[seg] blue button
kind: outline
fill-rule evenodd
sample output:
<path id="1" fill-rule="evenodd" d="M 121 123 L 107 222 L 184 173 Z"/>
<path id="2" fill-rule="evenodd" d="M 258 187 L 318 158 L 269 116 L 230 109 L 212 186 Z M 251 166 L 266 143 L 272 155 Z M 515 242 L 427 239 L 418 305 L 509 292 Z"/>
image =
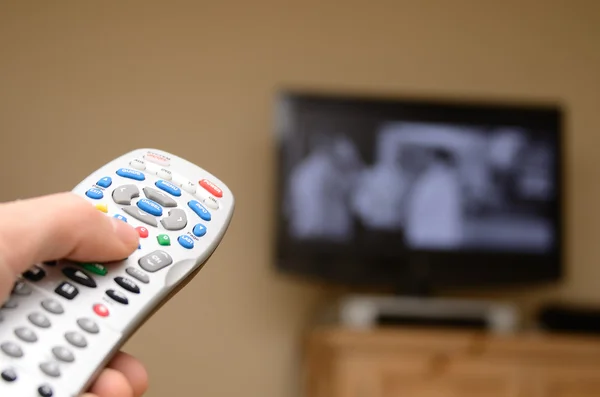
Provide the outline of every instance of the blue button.
<path id="1" fill-rule="evenodd" d="M 194 200 L 188 202 L 188 206 L 201 218 L 206 221 L 210 221 L 211 219 L 211 215 L 205 207 L 201 205 L 198 201 Z"/>
<path id="2" fill-rule="evenodd" d="M 182 247 L 186 248 L 187 249 L 191 249 L 194 247 L 194 243 L 191 237 L 190 237 L 186 235 L 182 235 L 178 237 L 178 241 Z"/>
<path id="3" fill-rule="evenodd" d="M 122 168 L 116 171 L 117 175 L 127 178 L 136 180 L 141 181 L 145 180 L 145 177 L 143 173 L 139 171 L 126 168 Z"/>
<path id="4" fill-rule="evenodd" d="M 181 189 L 175 185 L 169 182 L 162 180 L 158 180 L 155 184 L 157 187 L 163 190 L 172 195 L 177 197 L 181 196 Z"/>
<path id="5" fill-rule="evenodd" d="M 97 182 L 97 185 L 104 188 L 108 188 L 112 183 L 112 178 L 108 177 L 104 177 Z"/>
<path id="6" fill-rule="evenodd" d="M 103 194 L 102 190 L 95 188 L 91 188 L 86 192 L 86 196 L 87 196 L 93 199 L 99 199 L 103 198 Z"/>
<path id="7" fill-rule="evenodd" d="M 160 205 L 153 201 L 148 199 L 142 199 L 137 202 L 137 206 L 144 211 L 152 215 L 157 216 L 161 216 L 163 212 L 162 208 Z"/>
<path id="8" fill-rule="evenodd" d="M 117 215 L 114 215 L 114 218 L 118 219 L 126 223 L 127 223 L 127 218 L 119 214 L 115 214 Z"/>
<path id="9" fill-rule="evenodd" d="M 200 224 L 198 224 L 194 226 L 193 230 L 193 234 L 198 237 L 201 237 L 205 235 L 207 230 L 207 229 L 204 225 Z"/>

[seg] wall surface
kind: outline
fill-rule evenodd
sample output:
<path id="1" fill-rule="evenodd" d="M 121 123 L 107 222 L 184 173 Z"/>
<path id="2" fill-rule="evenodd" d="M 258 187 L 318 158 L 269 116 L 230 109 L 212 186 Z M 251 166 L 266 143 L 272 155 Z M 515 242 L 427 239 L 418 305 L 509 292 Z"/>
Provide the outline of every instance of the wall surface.
<path id="1" fill-rule="evenodd" d="M 92 170 L 125 151 L 144 145 L 164 148 L 208 168 L 230 184 L 238 199 L 237 213 L 225 241 L 200 276 L 160 311 L 126 346 L 147 363 L 151 376 L 150 397 L 175 395 L 283 397 L 297 395 L 296 379 L 298 340 L 312 310 L 329 292 L 320 286 L 281 277 L 273 272 L 269 257 L 273 214 L 271 194 L 273 171 L 271 129 L 272 96 L 279 86 L 309 87 L 374 94 L 428 95 L 561 100 L 568 108 L 568 228 L 568 277 L 559 289 L 506 292 L 526 304 L 548 294 L 600 302 L 600 247 L 596 236 L 600 235 L 600 166 L 597 161 L 600 142 L 600 5 L 594 1 L 407 1 L 285 2 L 263 0 L 206 2 L 37 2 L 13 0 L 0 4 L 0 200 L 8 200 L 69 189 Z"/>

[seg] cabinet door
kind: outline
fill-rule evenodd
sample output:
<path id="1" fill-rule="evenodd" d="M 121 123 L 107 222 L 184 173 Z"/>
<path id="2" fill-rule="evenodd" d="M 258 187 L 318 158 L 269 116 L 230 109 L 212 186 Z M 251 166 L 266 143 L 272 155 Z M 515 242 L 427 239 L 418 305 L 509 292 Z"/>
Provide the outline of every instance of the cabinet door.
<path id="1" fill-rule="evenodd" d="M 566 366 L 562 368 L 546 368 L 542 370 L 537 370 L 539 375 L 535 377 L 535 381 L 537 392 L 536 397 L 596 397 L 600 396 L 600 369 L 596 369 L 581 365 L 577 366 Z"/>
<path id="2" fill-rule="evenodd" d="M 532 397 L 523 393 L 523 380 L 519 375 L 519 368 L 513 364 L 497 364 L 493 365 L 475 360 L 470 361 L 465 359 L 455 358 L 451 359 L 443 355 L 406 356 L 402 357 L 357 357 L 345 361 L 340 367 L 340 375 L 338 379 L 339 393 L 335 397 Z"/>
<path id="3" fill-rule="evenodd" d="M 428 371 L 420 373 L 413 371 L 406 371 L 398 370 L 394 371 L 386 370 L 382 373 L 382 397 L 522 397 L 521 387 L 522 383 L 518 376 L 518 370 L 513 366 L 494 366 L 481 362 L 454 361 L 444 365 L 434 366 Z"/>

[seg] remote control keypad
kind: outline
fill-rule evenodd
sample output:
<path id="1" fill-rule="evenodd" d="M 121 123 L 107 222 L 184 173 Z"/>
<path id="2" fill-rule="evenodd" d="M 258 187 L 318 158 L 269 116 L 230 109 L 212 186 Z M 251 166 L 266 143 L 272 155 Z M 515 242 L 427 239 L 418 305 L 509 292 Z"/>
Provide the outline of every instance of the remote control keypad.
<path id="1" fill-rule="evenodd" d="M 52 261 L 33 267 L 21 275 L 25 281 L 17 281 L 8 300 L 4 302 L 0 311 L 0 323 L 19 314 L 18 310 L 24 298 L 31 301 L 24 304 L 25 315 L 0 342 L 0 354 L 20 361 L 26 356 L 32 359 L 30 348 L 37 345 L 49 335 L 58 336 L 43 354 L 33 361 L 37 371 L 46 374 L 48 383 L 41 381 L 31 386 L 41 397 L 53 397 L 55 392 L 62 393 L 60 383 L 54 384 L 52 379 L 66 379 L 70 376 L 69 365 L 79 366 L 83 359 L 77 356 L 98 348 L 96 338 L 108 337 L 117 340 L 118 336 L 104 326 L 119 329 L 120 311 L 133 306 L 143 295 L 145 287 L 155 288 L 161 284 L 152 282 L 150 274 L 159 272 L 174 263 L 169 251 L 151 248 L 136 255 L 136 262 L 105 279 L 110 270 L 102 263 L 79 263 L 64 261 Z M 144 245 L 169 249 L 193 249 L 201 237 L 206 236 L 207 228 L 204 223 L 212 220 L 211 211 L 220 209 L 219 200 L 224 193 L 207 179 L 200 179 L 197 185 L 169 168 L 171 161 L 158 154 L 151 154 L 143 159 L 131 159 L 129 166 L 114 169 L 115 178 L 108 175 L 98 177 L 84 193 L 97 209 L 127 223 L 129 216 L 150 227 L 137 226 L 142 250 Z M 87 303 L 92 289 L 100 289 L 96 294 L 97 301 L 91 305 L 89 317 L 84 314 L 76 319 L 69 314 L 70 301 Z M 4 382 L 26 382 L 28 374 L 15 367 L 5 366 L 0 373 Z M 180 245 L 172 248 L 170 232 L 178 233 L 172 236 Z M 45 294 L 38 292 L 37 287 L 47 290 Z M 158 180 L 146 181 L 153 174 Z M 61 328 L 71 320 L 70 327 Z M 192 197 L 181 197 L 188 192 Z M 115 203 L 118 208 L 114 214 Z"/>

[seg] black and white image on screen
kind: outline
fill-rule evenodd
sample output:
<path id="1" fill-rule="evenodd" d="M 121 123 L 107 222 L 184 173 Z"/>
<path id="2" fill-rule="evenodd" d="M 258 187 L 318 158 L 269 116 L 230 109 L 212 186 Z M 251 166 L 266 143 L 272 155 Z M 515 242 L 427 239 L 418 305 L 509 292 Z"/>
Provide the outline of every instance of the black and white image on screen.
<path id="1" fill-rule="evenodd" d="M 550 140 L 530 133 L 527 129 L 508 126 L 461 126 L 444 124 L 389 121 L 381 125 L 371 143 L 369 161 L 364 160 L 365 141 L 343 131 L 311 133 L 302 158 L 292 166 L 286 180 L 285 213 L 290 237 L 297 241 L 311 241 L 350 244 L 362 236 L 374 237 L 412 249 L 441 250 L 476 249 L 544 252 L 552 249 L 554 233 L 549 210 L 555 192 L 553 168 L 556 157 Z"/>

